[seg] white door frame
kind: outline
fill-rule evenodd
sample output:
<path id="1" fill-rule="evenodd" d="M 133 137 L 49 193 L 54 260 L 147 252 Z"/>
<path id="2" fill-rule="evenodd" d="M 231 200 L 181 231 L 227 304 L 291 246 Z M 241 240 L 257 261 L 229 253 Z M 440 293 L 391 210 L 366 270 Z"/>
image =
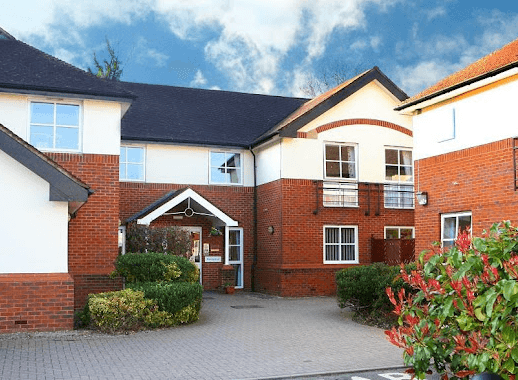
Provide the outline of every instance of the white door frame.
<path id="1" fill-rule="evenodd" d="M 199 269 L 200 280 L 200 284 L 202 284 L 202 272 L 203 252 L 202 231 L 202 227 L 190 226 L 180 226 L 180 229 L 186 231 L 190 233 L 195 232 L 199 233 L 199 259 L 200 259 L 199 263 L 194 263 Z"/>
<path id="2" fill-rule="evenodd" d="M 241 290 L 244 286 L 244 256 L 243 258 L 244 250 L 244 242 L 243 240 L 244 236 L 244 232 L 242 227 L 232 227 L 226 226 L 225 231 L 225 265 L 239 265 L 240 267 L 239 275 L 241 279 L 241 285 L 235 287 Z M 230 231 L 235 231 L 239 232 L 240 240 L 239 252 L 240 260 L 236 261 L 231 261 L 230 258 L 229 235 Z"/>

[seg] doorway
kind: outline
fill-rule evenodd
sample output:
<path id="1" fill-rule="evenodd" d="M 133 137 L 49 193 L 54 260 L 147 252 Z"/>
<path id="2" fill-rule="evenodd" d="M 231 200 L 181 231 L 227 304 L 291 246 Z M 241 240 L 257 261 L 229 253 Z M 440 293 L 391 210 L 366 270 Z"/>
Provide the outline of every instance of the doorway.
<path id="1" fill-rule="evenodd" d="M 190 252 L 187 252 L 187 257 L 192 263 L 196 265 L 199 271 L 200 280 L 199 280 L 202 285 L 202 260 L 203 262 L 202 253 L 202 227 L 181 227 L 182 230 L 186 231 L 190 234 L 191 246 Z"/>

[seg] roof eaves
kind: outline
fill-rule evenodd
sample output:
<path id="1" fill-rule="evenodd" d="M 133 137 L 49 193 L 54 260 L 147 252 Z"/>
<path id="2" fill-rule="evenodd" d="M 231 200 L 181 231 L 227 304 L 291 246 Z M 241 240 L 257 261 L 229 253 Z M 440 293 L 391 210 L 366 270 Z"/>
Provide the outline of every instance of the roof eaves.
<path id="1" fill-rule="evenodd" d="M 49 201 L 85 202 L 93 192 L 88 185 L 75 177 L 41 152 L 20 138 L 7 128 L 0 124 L 0 149 L 46 181 L 50 184 Z"/>
<path id="2" fill-rule="evenodd" d="M 362 88 L 371 82 L 375 80 L 379 82 L 399 100 L 401 101 L 408 98 L 408 95 L 405 93 L 396 85 L 376 66 L 371 69 L 357 76 L 345 85 L 336 86 L 338 87 L 342 86 L 344 87 L 336 91 L 336 88 L 329 91 L 331 95 L 325 98 L 320 102 L 292 120 L 278 130 L 281 137 L 295 137 L 298 130 L 308 123 L 324 113 Z M 266 140 L 263 137 L 262 141 Z"/>
<path id="3" fill-rule="evenodd" d="M 76 98 L 113 101 L 126 102 L 133 102 L 137 97 L 136 95 L 130 93 L 124 94 L 116 94 L 107 92 L 99 93 L 101 92 L 56 88 L 15 84 L 5 83 L 0 83 L 0 92 L 5 93 L 14 93 L 32 95 L 52 96 L 54 97 L 59 96 L 72 98 Z"/>
<path id="4" fill-rule="evenodd" d="M 424 96 L 416 99 L 407 103 L 403 103 L 394 108 L 397 112 L 432 99 L 472 84 L 488 78 L 490 78 L 513 68 L 518 67 L 518 60 L 511 63 L 493 70 L 472 78 L 470 78 L 461 82 Z"/>

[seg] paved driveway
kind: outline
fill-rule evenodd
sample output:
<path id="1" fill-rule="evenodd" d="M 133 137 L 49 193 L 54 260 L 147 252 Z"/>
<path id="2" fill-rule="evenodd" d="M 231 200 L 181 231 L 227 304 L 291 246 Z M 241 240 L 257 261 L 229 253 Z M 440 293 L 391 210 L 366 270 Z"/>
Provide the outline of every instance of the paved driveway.
<path id="1" fill-rule="evenodd" d="M 0 335 L 0 379 L 240 379 L 284 377 L 298 375 L 396 367 L 403 365 L 401 351 L 386 341 L 382 330 L 357 324 L 351 321 L 348 312 L 339 309 L 334 298 L 325 297 L 305 298 L 281 298 L 252 293 L 229 295 L 206 292 L 199 321 L 192 325 L 157 331 L 138 332 L 134 334 L 113 336 L 81 331 L 29 334 L 25 333 Z"/>

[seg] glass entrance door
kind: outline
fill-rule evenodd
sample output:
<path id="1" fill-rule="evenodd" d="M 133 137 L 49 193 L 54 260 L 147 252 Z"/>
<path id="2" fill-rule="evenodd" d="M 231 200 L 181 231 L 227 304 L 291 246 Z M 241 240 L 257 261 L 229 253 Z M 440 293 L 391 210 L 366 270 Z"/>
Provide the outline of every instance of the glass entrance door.
<path id="1" fill-rule="evenodd" d="M 182 227 L 182 229 L 190 233 L 191 245 L 191 251 L 186 253 L 190 261 L 198 267 L 200 275 L 200 285 L 202 282 L 202 237 L 201 239 L 202 233 L 202 227 Z"/>
<path id="2" fill-rule="evenodd" d="M 235 288 L 243 288 L 243 228 L 228 227 L 226 231 L 227 261 L 229 265 L 233 266 L 235 270 Z"/>

